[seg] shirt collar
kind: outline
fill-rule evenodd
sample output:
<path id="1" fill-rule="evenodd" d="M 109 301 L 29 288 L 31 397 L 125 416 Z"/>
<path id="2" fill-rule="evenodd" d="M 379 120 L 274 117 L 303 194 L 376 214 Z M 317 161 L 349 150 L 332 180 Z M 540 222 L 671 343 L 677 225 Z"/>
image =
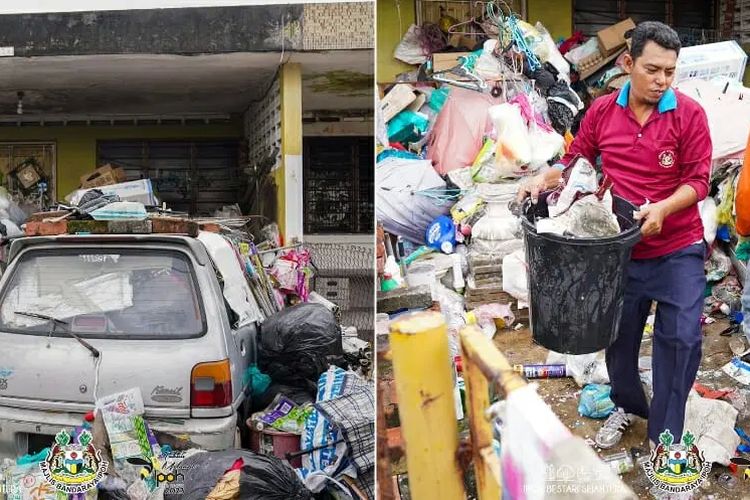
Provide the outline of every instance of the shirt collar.
<path id="1" fill-rule="evenodd" d="M 658 109 L 659 113 L 662 113 L 677 109 L 677 102 L 676 95 L 673 89 L 669 87 L 659 100 Z M 622 107 L 626 107 L 628 103 L 630 84 L 628 80 L 622 88 L 617 98 L 616 103 Z"/>

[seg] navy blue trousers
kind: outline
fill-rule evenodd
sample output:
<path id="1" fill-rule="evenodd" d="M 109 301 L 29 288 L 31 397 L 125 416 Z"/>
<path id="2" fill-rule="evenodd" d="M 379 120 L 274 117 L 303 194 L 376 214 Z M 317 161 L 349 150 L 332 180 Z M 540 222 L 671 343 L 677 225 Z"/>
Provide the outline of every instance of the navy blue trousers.
<path id="1" fill-rule="evenodd" d="M 668 428 L 678 443 L 681 439 L 685 415 L 685 405 L 701 361 L 702 339 L 700 321 L 704 300 L 705 281 L 704 268 L 705 244 L 695 244 L 662 257 L 652 259 L 632 260 L 628 264 L 624 307 L 617 340 L 606 351 L 606 362 L 611 384 L 611 399 L 626 411 L 648 419 L 648 437 L 655 443 L 659 444 L 659 435 Z M 643 331 L 653 301 L 658 302 L 654 329 L 652 358 L 653 396 L 649 407 L 639 376 L 638 361 Z"/>

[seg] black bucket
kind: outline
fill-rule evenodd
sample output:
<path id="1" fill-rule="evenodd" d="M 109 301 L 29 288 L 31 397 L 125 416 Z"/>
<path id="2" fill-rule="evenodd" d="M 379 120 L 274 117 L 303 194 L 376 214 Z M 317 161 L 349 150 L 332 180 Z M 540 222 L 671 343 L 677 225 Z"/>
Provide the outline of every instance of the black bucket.
<path id="1" fill-rule="evenodd" d="M 540 345 L 556 352 L 576 355 L 595 352 L 610 346 L 617 338 L 623 306 L 627 264 L 630 258 L 632 248 L 640 239 L 640 224 L 632 218 L 637 207 L 622 198 L 614 196 L 614 210 L 621 228 L 619 235 L 603 238 L 571 238 L 553 234 L 536 234 L 535 219 L 549 217 L 546 200 L 547 193 L 542 193 L 534 206 L 528 199 L 523 207 L 522 223 L 525 240 L 532 337 Z"/>

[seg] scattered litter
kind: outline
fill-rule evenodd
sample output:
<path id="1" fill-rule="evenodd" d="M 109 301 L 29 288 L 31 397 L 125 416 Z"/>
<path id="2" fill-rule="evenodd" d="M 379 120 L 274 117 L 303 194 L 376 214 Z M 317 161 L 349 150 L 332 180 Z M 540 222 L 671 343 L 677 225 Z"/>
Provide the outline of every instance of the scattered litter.
<path id="1" fill-rule="evenodd" d="M 602 460 L 609 465 L 614 472 L 621 475 L 633 470 L 634 464 L 631 455 L 625 452 L 620 452 L 602 457 Z"/>

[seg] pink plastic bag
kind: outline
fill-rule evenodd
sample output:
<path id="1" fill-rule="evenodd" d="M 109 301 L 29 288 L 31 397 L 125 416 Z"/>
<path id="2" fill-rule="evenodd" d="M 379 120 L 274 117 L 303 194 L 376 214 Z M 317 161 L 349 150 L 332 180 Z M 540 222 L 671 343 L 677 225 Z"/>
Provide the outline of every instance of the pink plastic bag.
<path id="1" fill-rule="evenodd" d="M 441 175 L 453 170 L 471 165 L 482 146 L 484 137 L 492 132 L 493 126 L 488 114 L 488 108 L 501 102 L 489 95 L 466 89 L 456 87 L 451 89 L 447 100 L 436 120 L 429 137 L 427 148 L 427 158 L 431 160 L 437 172 Z"/>

